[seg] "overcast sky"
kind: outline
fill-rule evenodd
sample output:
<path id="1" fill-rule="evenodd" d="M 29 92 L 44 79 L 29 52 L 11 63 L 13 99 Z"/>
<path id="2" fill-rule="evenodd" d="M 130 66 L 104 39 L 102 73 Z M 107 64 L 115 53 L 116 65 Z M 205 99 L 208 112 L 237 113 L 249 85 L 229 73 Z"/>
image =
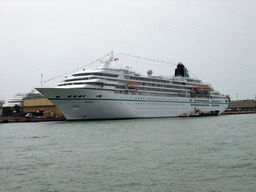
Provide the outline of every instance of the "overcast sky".
<path id="1" fill-rule="evenodd" d="M 143 75 L 149 69 L 153 69 L 153 75 L 174 75 L 175 65 L 162 65 L 133 58 L 124 57 L 119 53 L 124 53 L 142 57 L 174 63 L 182 62 L 195 76 L 207 83 L 211 83 L 214 88 L 224 94 L 229 95 L 235 100 L 238 92 L 238 99 L 254 99 L 256 91 L 256 4 L 254 0 L 149 0 L 68 0 L 51 1 L 43 0 L 0 0 L 0 100 L 8 101 L 14 94 L 29 92 L 36 87 L 40 87 L 41 73 L 45 81 L 51 79 L 90 63 L 113 50 L 115 55 L 119 60 L 119 64 L 127 64 Z M 64 77 L 47 82 L 44 87 L 55 87 Z"/>

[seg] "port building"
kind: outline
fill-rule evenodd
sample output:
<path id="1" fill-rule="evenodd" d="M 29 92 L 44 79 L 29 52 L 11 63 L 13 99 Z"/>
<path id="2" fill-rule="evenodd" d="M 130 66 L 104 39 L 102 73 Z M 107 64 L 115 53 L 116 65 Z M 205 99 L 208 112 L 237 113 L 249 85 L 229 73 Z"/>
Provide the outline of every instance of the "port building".
<path id="1" fill-rule="evenodd" d="M 43 112 L 49 116 L 62 116 L 62 114 L 58 108 L 51 102 L 46 98 L 44 97 L 40 97 L 42 98 L 24 98 L 23 103 L 23 112 L 30 113 Z"/>
<path id="2" fill-rule="evenodd" d="M 228 109 L 230 111 L 254 111 L 255 113 L 256 109 L 256 100 L 239 100 L 235 101 L 230 101 Z"/>

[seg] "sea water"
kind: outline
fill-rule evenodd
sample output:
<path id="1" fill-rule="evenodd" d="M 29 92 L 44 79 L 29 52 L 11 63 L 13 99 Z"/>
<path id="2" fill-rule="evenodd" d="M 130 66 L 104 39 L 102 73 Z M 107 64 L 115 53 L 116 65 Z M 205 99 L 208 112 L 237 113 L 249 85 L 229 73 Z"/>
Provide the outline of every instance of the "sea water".
<path id="1" fill-rule="evenodd" d="M 32 191 L 126 191 L 256 191 L 256 114 L 249 115 L 236 115 L 212 117 L 178 118 L 166 118 L 123 120 L 99 121 L 61 122 L 22 123 L 0 124 L 0 191 Z"/>

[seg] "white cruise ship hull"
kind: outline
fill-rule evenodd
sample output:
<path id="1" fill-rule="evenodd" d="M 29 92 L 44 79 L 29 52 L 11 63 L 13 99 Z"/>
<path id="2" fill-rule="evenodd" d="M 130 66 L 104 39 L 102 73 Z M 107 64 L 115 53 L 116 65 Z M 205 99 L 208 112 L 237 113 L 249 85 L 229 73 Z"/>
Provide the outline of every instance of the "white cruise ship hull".
<path id="1" fill-rule="evenodd" d="M 228 106 L 228 103 L 226 99 L 203 99 L 184 97 L 166 97 L 148 95 L 116 94 L 113 91 L 105 90 L 81 89 L 71 88 L 72 89 L 64 88 L 35 88 L 50 100 L 63 114 L 68 120 L 88 120 L 111 119 L 147 118 L 160 117 L 174 117 L 179 116 L 185 113 L 191 114 L 198 109 L 205 112 L 215 111 L 218 110 L 220 114 L 226 110 Z"/>

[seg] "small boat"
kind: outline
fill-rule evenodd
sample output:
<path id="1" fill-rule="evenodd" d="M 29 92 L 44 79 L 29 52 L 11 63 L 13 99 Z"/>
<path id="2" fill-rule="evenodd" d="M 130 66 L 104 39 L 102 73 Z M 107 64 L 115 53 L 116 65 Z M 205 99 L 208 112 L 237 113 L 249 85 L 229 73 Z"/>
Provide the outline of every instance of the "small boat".
<path id="1" fill-rule="evenodd" d="M 186 113 L 182 113 L 179 117 L 188 117 L 190 116 Z"/>
<path id="2" fill-rule="evenodd" d="M 198 111 L 195 113 L 190 114 L 190 117 L 196 117 L 211 116 L 218 116 L 219 114 L 219 110 L 214 110 L 216 111 L 204 112 Z"/>

